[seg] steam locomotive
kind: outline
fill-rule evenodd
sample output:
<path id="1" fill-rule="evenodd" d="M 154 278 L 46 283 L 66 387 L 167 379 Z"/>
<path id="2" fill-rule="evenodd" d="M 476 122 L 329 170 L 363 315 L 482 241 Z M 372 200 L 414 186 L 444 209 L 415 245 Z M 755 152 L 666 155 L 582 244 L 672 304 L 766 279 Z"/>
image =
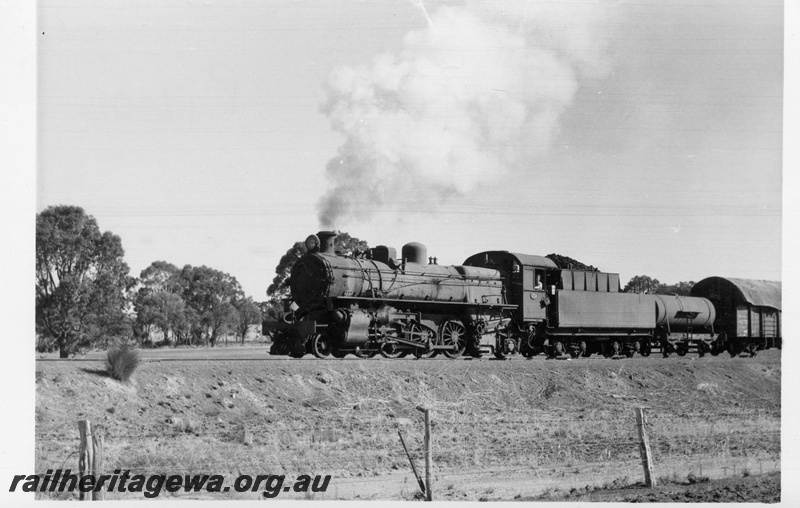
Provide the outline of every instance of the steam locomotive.
<path id="1" fill-rule="evenodd" d="M 654 351 L 684 355 L 692 350 L 702 356 L 727 351 L 733 356 L 780 345 L 780 283 L 713 278 L 699 282 L 690 296 L 675 296 L 621 293 L 619 274 L 561 268 L 546 257 L 501 251 L 487 251 L 470 256 L 462 265 L 443 266 L 427 256 L 426 246 L 415 242 L 403 245 L 399 259 L 394 248 L 379 246 L 349 257 L 334 252 L 335 232 L 324 231 L 306 238 L 307 253 L 293 267 L 289 281 L 292 300 L 281 320 L 263 322 L 263 333 L 274 337 L 270 353 L 298 358 L 310 353 L 319 358 L 344 356 L 351 353 L 367 359 L 378 354 L 390 359 L 413 355 L 418 358 L 493 355 L 500 359 L 519 354 L 528 358 L 542 353 L 551 358 L 571 358 L 600 354 L 613 359 L 638 353 L 646 357 Z M 742 284 L 751 288 L 742 305 Z"/>

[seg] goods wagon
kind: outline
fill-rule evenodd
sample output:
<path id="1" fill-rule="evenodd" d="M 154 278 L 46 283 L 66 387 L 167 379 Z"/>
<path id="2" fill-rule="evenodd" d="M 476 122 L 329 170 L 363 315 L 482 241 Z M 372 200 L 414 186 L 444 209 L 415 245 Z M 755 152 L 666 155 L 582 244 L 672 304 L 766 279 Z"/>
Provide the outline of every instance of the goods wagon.
<path id="1" fill-rule="evenodd" d="M 782 347 L 781 320 L 781 282 L 719 277 L 714 276 L 704 279 L 696 283 L 691 290 L 691 295 L 706 298 L 711 301 L 716 309 L 717 314 L 714 327 L 718 334 L 714 347 L 716 351 L 726 350 L 733 356 L 744 353 L 755 356 L 757 350 Z"/>

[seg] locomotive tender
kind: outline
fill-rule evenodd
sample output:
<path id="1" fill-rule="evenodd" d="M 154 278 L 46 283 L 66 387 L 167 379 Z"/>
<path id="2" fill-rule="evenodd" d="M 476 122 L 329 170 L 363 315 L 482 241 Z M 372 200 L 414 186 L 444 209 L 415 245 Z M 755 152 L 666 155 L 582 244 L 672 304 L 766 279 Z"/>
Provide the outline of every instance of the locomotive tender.
<path id="1" fill-rule="evenodd" d="M 728 333 L 715 333 L 716 307 L 701 291 L 689 297 L 622 293 L 618 274 L 560 268 L 548 258 L 504 251 L 488 251 L 471 256 L 461 265 L 443 267 L 427 256 L 426 248 L 417 242 L 404 245 L 399 259 L 394 248 L 379 246 L 351 257 L 338 254 L 334 248 L 335 232 L 321 232 L 306 239 L 307 254 L 297 261 L 289 278 L 292 300 L 289 310 L 279 322 L 264 322 L 263 331 L 274 336 L 270 354 L 301 357 L 309 352 L 320 358 L 331 356 L 342 358 L 349 353 L 368 358 L 378 354 L 395 359 L 410 354 L 423 359 L 440 353 L 452 359 L 464 355 L 477 356 L 488 353 L 500 358 L 518 354 L 528 357 L 543 353 L 550 357 L 569 358 L 599 353 L 609 357 L 632 356 L 637 352 L 646 356 L 656 349 L 666 356 L 673 351 L 683 356 L 690 351 L 717 354 L 727 348 L 733 355 L 745 350 L 754 354 L 756 348 L 744 346 Z"/>

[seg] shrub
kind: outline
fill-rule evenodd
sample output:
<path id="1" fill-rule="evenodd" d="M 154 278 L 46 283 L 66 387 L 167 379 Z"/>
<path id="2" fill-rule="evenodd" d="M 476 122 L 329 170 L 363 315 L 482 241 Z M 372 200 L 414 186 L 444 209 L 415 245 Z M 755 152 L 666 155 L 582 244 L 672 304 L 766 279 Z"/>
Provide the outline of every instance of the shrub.
<path id="1" fill-rule="evenodd" d="M 123 343 L 109 348 L 107 355 L 106 370 L 111 377 L 122 382 L 128 382 L 131 376 L 140 363 L 140 359 L 138 351 Z"/>

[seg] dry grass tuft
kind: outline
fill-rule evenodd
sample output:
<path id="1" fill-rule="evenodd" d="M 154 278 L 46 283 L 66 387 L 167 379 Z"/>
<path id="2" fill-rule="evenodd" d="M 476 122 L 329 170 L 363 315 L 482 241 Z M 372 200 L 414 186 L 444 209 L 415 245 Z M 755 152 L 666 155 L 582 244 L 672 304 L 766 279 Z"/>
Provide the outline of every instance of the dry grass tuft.
<path id="1" fill-rule="evenodd" d="M 140 359 L 138 351 L 123 343 L 112 347 L 108 349 L 106 364 L 106 370 L 111 377 L 119 381 L 127 383 L 134 372 L 140 364 Z"/>

